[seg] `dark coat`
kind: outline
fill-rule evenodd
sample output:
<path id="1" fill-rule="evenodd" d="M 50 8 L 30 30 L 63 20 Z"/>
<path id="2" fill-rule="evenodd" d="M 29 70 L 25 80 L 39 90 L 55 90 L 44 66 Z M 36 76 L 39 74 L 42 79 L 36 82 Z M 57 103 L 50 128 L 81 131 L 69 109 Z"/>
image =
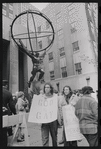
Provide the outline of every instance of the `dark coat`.
<path id="1" fill-rule="evenodd" d="M 98 104 L 95 99 L 90 96 L 91 95 L 85 94 L 84 96 L 80 98 L 76 104 L 75 109 L 75 113 L 79 120 L 81 133 L 84 134 L 93 134 L 97 133 L 98 121 Z"/>
<path id="2" fill-rule="evenodd" d="M 14 105 L 12 96 L 11 91 L 10 93 L 7 89 L 3 88 L 2 93 L 2 106 L 7 108 L 9 110 L 5 112 L 7 113 L 5 114 L 11 115 L 12 113 L 15 114 L 15 105 Z M 4 113 L 3 115 L 5 115 Z"/>

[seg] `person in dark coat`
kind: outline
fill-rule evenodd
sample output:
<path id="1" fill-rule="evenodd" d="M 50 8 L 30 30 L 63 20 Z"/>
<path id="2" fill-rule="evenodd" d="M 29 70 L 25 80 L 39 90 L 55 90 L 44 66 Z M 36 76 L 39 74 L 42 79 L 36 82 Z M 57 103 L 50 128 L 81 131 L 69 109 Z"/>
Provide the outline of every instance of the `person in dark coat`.
<path id="1" fill-rule="evenodd" d="M 74 94 L 71 88 L 71 87 L 66 85 L 66 86 L 63 87 L 62 96 L 60 97 L 62 97 L 60 101 L 60 106 L 62 110 L 62 107 L 68 105 L 72 105 L 74 108 L 77 101 L 78 101 L 78 97 Z M 72 146 L 76 147 L 77 145 L 77 140 L 69 141 L 66 140 L 66 136 L 65 131 L 64 121 L 63 120 L 63 125 L 62 140 L 58 142 L 60 143 L 58 144 L 63 144 L 64 142 L 64 146 Z M 62 118 L 63 116 L 63 111 L 62 113 Z"/>
<path id="2" fill-rule="evenodd" d="M 87 140 L 89 144 L 89 146 L 98 146 L 98 104 L 96 100 L 92 97 L 91 98 L 91 93 L 94 93 L 93 88 L 89 86 L 86 86 L 82 88 L 82 91 L 83 95 L 78 101 L 75 106 L 75 113 L 79 120 L 80 128 L 81 132 L 85 137 Z"/>
<path id="3" fill-rule="evenodd" d="M 11 106 L 12 108 L 12 102 L 13 98 L 12 100 L 12 95 L 10 91 L 8 91 L 8 81 L 7 80 L 3 80 L 2 85 L 2 116 L 7 115 L 12 115 L 12 111 L 13 113 Z M 10 137 L 12 134 L 12 127 L 6 127 L 8 128 L 3 128 L 3 145 L 6 146 L 7 146 L 7 132 Z"/>

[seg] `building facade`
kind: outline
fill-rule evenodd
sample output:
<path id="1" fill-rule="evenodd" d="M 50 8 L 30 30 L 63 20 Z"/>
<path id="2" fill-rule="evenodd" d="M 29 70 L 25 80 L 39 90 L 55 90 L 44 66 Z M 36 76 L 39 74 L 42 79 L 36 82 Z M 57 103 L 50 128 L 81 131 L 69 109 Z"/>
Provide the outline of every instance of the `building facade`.
<path id="1" fill-rule="evenodd" d="M 88 85 L 92 86 L 96 92 L 97 88 L 98 84 L 97 85 L 98 80 L 97 63 L 97 55 L 98 51 L 97 46 L 97 32 L 98 28 L 97 19 L 98 14 L 97 13 L 97 4 L 87 3 L 50 3 L 46 8 L 42 10 L 43 13 L 48 15 L 46 16 L 50 18 L 55 29 L 55 40 L 53 45 L 49 51 L 47 53 L 46 57 L 44 61 L 45 75 L 45 81 L 51 81 L 54 87 L 56 88 L 58 86 L 55 84 L 59 83 L 60 91 L 62 91 L 63 86 L 68 85 L 74 90 L 75 89 L 81 89 L 83 86 Z"/>
<path id="2" fill-rule="evenodd" d="M 3 58 L 2 69 L 3 67 L 2 75 L 2 79 L 5 79 L 9 81 L 9 90 L 13 93 L 15 93 L 17 91 L 24 91 L 27 95 L 28 91 L 28 83 L 27 85 L 28 77 L 28 60 L 29 60 L 28 56 L 20 51 L 18 47 L 14 42 L 11 37 L 11 32 L 10 34 L 11 26 L 12 22 L 14 18 L 22 12 L 28 9 L 35 9 L 33 10 L 37 9 L 28 3 L 2 3 L 2 40 Z M 25 21 L 23 17 L 21 18 L 19 18 L 15 24 L 15 26 L 14 30 L 15 34 L 17 34 L 21 32 L 27 32 L 26 30 L 26 26 L 25 28 L 24 23 L 26 20 Z"/>
<path id="3" fill-rule="evenodd" d="M 97 4 L 87 3 L 50 3 L 46 8 L 42 10 L 42 13 L 46 15 L 51 21 L 53 25 L 55 32 L 55 39 L 53 44 L 50 50 L 48 50 L 44 60 L 42 66 L 45 72 L 44 78 L 45 82 L 50 81 L 56 90 L 58 82 L 60 91 L 62 91 L 62 89 L 65 85 L 69 85 L 73 89 L 79 89 L 86 85 L 89 85 L 93 87 L 96 92 L 98 86 L 97 84 L 98 80 L 97 63 L 97 55 L 98 51 L 97 47 L 98 25 L 97 23 L 98 19 L 97 8 Z M 28 92 L 28 87 L 27 82 L 29 79 L 31 74 L 32 64 L 31 59 L 27 56 L 19 51 L 17 46 L 15 45 L 10 36 L 10 26 L 15 16 L 24 11 L 28 9 L 38 10 L 30 4 L 26 3 L 3 3 L 3 10 L 2 8 L 3 16 L 2 14 L 3 20 L 3 26 L 2 24 L 3 30 L 3 59 L 4 57 L 3 64 L 3 79 L 9 80 L 9 89 L 13 92 L 11 93 L 21 90 Z M 16 26 L 16 33 L 20 32 L 20 30 L 26 30 L 26 18 L 22 17 L 24 18 L 18 19 Z M 37 22 L 38 22 L 37 31 L 49 31 L 50 28 L 47 22 L 42 22 L 40 18 Z M 44 45 L 51 40 L 48 36 L 47 39 L 41 38 L 38 39 L 39 48 L 42 49 Z M 30 25 L 30 29 L 34 24 Z"/>

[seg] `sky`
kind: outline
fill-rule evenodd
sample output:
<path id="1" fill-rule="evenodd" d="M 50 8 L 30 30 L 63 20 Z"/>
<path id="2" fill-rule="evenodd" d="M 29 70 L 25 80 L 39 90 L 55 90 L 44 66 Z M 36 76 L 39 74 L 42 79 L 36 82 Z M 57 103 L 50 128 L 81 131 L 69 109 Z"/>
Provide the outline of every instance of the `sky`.
<path id="1" fill-rule="evenodd" d="M 29 3 L 31 4 L 40 10 L 40 11 L 48 5 L 50 3 Z"/>

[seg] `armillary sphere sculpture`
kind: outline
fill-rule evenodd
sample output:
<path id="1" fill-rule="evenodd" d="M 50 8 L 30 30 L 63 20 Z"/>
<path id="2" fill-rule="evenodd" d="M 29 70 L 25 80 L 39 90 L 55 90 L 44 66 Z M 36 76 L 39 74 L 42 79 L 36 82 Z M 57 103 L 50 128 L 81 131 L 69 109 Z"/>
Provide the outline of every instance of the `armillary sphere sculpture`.
<path id="1" fill-rule="evenodd" d="M 34 52 L 38 52 L 42 51 L 47 50 L 52 46 L 54 39 L 55 34 L 54 29 L 52 23 L 48 17 L 39 11 L 35 10 L 27 10 L 21 13 L 17 16 L 16 17 L 13 21 L 11 25 L 11 36 L 15 43 L 20 47 L 21 47 L 21 44 L 19 42 L 19 38 L 23 43 L 24 44 L 28 39 L 29 41 L 30 49 L 27 49 L 30 51 L 31 49 L 32 53 Z M 25 22 L 24 26 L 26 27 L 26 32 L 23 32 L 23 30 L 21 34 L 21 30 L 19 34 L 15 34 L 14 31 L 15 33 L 14 29 L 16 28 L 16 23 L 18 24 L 19 21 L 21 21 L 24 20 Z M 44 41 L 46 40 L 45 45 L 46 46 L 42 45 L 43 46 L 40 50 L 39 47 L 38 42 L 40 42 L 40 40 L 44 40 Z M 47 24 L 49 28 L 47 30 L 45 24 Z M 41 29 L 40 27 L 42 25 L 44 26 Z M 38 29 L 37 31 L 38 27 L 39 26 L 40 31 Z M 49 39 L 49 43 L 48 41 Z M 40 24 L 40 26 L 39 25 Z"/>
<path id="2" fill-rule="evenodd" d="M 16 16 L 11 25 L 11 36 L 12 38 L 19 48 L 18 49 L 25 53 L 32 59 L 33 67 L 32 71 L 31 72 L 32 76 L 31 76 L 29 81 L 28 84 L 30 88 L 31 83 L 33 80 L 37 72 L 41 72 L 40 73 L 38 80 L 39 81 L 43 78 L 44 72 L 42 68 L 40 66 L 46 53 L 51 47 L 54 41 L 55 34 L 54 29 L 52 23 L 48 17 L 39 11 L 35 10 L 27 10 L 21 13 L 17 16 Z M 26 29 L 20 29 L 21 27 L 22 24 L 24 27 Z M 19 25 L 19 28 L 16 26 Z M 44 53 L 41 52 L 43 51 Z M 20 21 L 20 25 L 19 23 Z M 22 23 L 23 21 L 23 24 Z"/>

